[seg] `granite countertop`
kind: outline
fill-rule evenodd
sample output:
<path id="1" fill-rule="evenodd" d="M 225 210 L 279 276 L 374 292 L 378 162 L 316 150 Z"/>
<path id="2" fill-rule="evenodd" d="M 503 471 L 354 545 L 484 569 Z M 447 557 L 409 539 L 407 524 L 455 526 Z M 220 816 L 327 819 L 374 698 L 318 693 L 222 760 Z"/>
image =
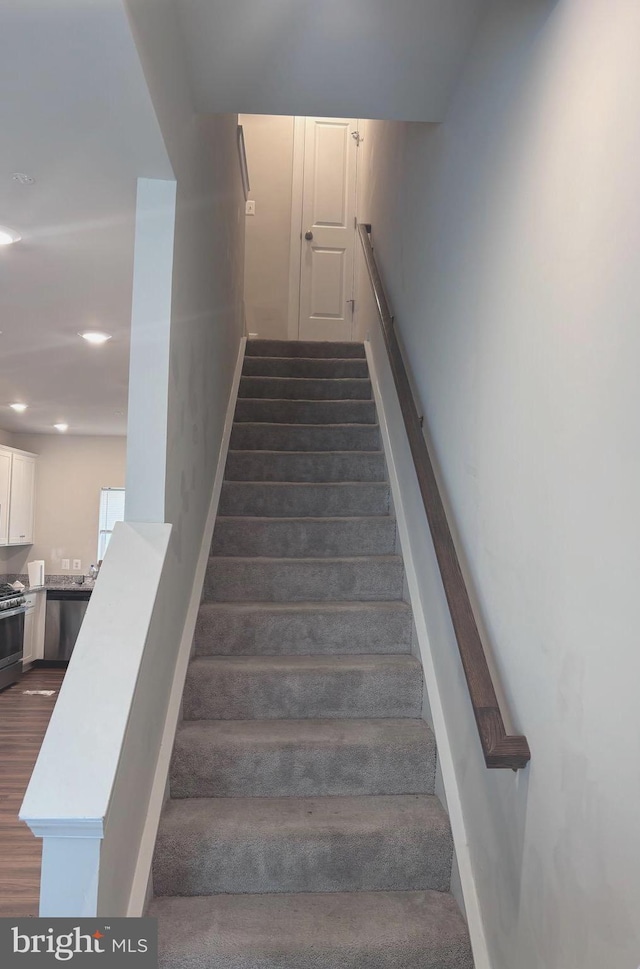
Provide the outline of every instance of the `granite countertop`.
<path id="1" fill-rule="evenodd" d="M 56 576 L 45 576 L 45 588 L 54 590 L 75 589 L 84 589 L 92 590 L 96 584 L 94 579 L 85 578 L 84 583 L 77 583 L 71 578 Z"/>
<path id="2" fill-rule="evenodd" d="M 83 583 L 76 583 L 72 575 L 49 575 L 45 576 L 45 582 L 44 586 L 29 587 L 28 582 L 28 575 L 21 575 L 4 576 L 4 581 L 11 582 L 18 580 L 25 585 L 25 593 L 29 593 L 48 590 L 55 591 L 74 590 L 91 592 L 95 586 L 95 580 L 86 577 Z"/>

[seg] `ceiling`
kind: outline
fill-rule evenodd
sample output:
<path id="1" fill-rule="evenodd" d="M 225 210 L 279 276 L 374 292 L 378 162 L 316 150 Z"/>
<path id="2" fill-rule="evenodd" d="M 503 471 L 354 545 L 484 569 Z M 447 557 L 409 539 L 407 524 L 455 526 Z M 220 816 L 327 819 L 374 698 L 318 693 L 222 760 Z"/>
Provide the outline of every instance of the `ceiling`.
<path id="1" fill-rule="evenodd" d="M 443 120 L 451 91 L 486 0 L 232 0 L 174 0 L 182 24 L 196 105 L 201 112 L 213 112 L 378 118 L 436 122 Z"/>
<path id="2" fill-rule="evenodd" d="M 71 434 L 126 434 L 126 422 L 136 180 L 138 176 L 173 178 L 121 0 L 3 0 L 0 39 L 0 222 L 19 231 L 23 241 L 0 249 L 0 428 L 11 431 L 55 433 L 53 423 L 66 421 Z M 113 339 L 101 348 L 90 347 L 77 332 L 97 328 L 112 333 Z M 37 179 L 33 185 L 21 185 L 11 179 L 14 172 L 24 172 Z M 14 400 L 30 404 L 22 416 L 7 407 Z"/>

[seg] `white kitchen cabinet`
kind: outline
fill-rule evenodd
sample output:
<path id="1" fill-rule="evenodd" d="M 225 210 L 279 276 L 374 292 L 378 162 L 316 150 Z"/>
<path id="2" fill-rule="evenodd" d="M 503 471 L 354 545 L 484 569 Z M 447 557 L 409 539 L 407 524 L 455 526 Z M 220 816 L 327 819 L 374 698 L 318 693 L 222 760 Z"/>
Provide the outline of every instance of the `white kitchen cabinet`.
<path id="1" fill-rule="evenodd" d="M 34 535 L 35 489 L 36 455 L 10 448 L 0 447 L 0 546 L 34 544 Z"/>
<path id="2" fill-rule="evenodd" d="M 14 452 L 12 464 L 10 506 L 9 519 L 9 545 L 17 545 L 32 544 L 34 539 L 35 467 L 35 458 L 30 455 Z"/>
<path id="3" fill-rule="evenodd" d="M 9 540 L 9 518 L 10 496 L 12 457 L 12 453 L 4 450 L 0 450 L 0 545 L 7 545 Z"/>
<path id="4" fill-rule="evenodd" d="M 24 630 L 23 657 L 23 669 L 33 662 L 44 657 L 44 644 L 46 601 L 46 590 L 25 593 L 26 607 Z"/>

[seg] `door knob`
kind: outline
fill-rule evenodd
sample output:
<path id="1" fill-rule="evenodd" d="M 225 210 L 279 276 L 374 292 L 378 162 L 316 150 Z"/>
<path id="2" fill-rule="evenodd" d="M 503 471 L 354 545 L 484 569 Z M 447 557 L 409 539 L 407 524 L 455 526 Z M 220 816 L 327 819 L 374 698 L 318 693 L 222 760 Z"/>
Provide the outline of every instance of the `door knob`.
<path id="1" fill-rule="evenodd" d="M 308 242 L 309 241 L 313 240 L 313 233 L 310 229 L 305 234 L 305 238 Z"/>

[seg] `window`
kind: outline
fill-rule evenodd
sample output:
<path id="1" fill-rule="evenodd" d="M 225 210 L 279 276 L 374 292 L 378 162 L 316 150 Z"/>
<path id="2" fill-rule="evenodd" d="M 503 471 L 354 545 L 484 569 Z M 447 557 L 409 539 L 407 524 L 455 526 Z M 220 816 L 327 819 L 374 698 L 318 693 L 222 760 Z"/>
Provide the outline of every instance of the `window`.
<path id="1" fill-rule="evenodd" d="M 100 495 L 99 528 L 98 555 L 98 561 L 103 559 L 111 537 L 115 523 L 124 520 L 125 488 L 102 488 Z"/>

